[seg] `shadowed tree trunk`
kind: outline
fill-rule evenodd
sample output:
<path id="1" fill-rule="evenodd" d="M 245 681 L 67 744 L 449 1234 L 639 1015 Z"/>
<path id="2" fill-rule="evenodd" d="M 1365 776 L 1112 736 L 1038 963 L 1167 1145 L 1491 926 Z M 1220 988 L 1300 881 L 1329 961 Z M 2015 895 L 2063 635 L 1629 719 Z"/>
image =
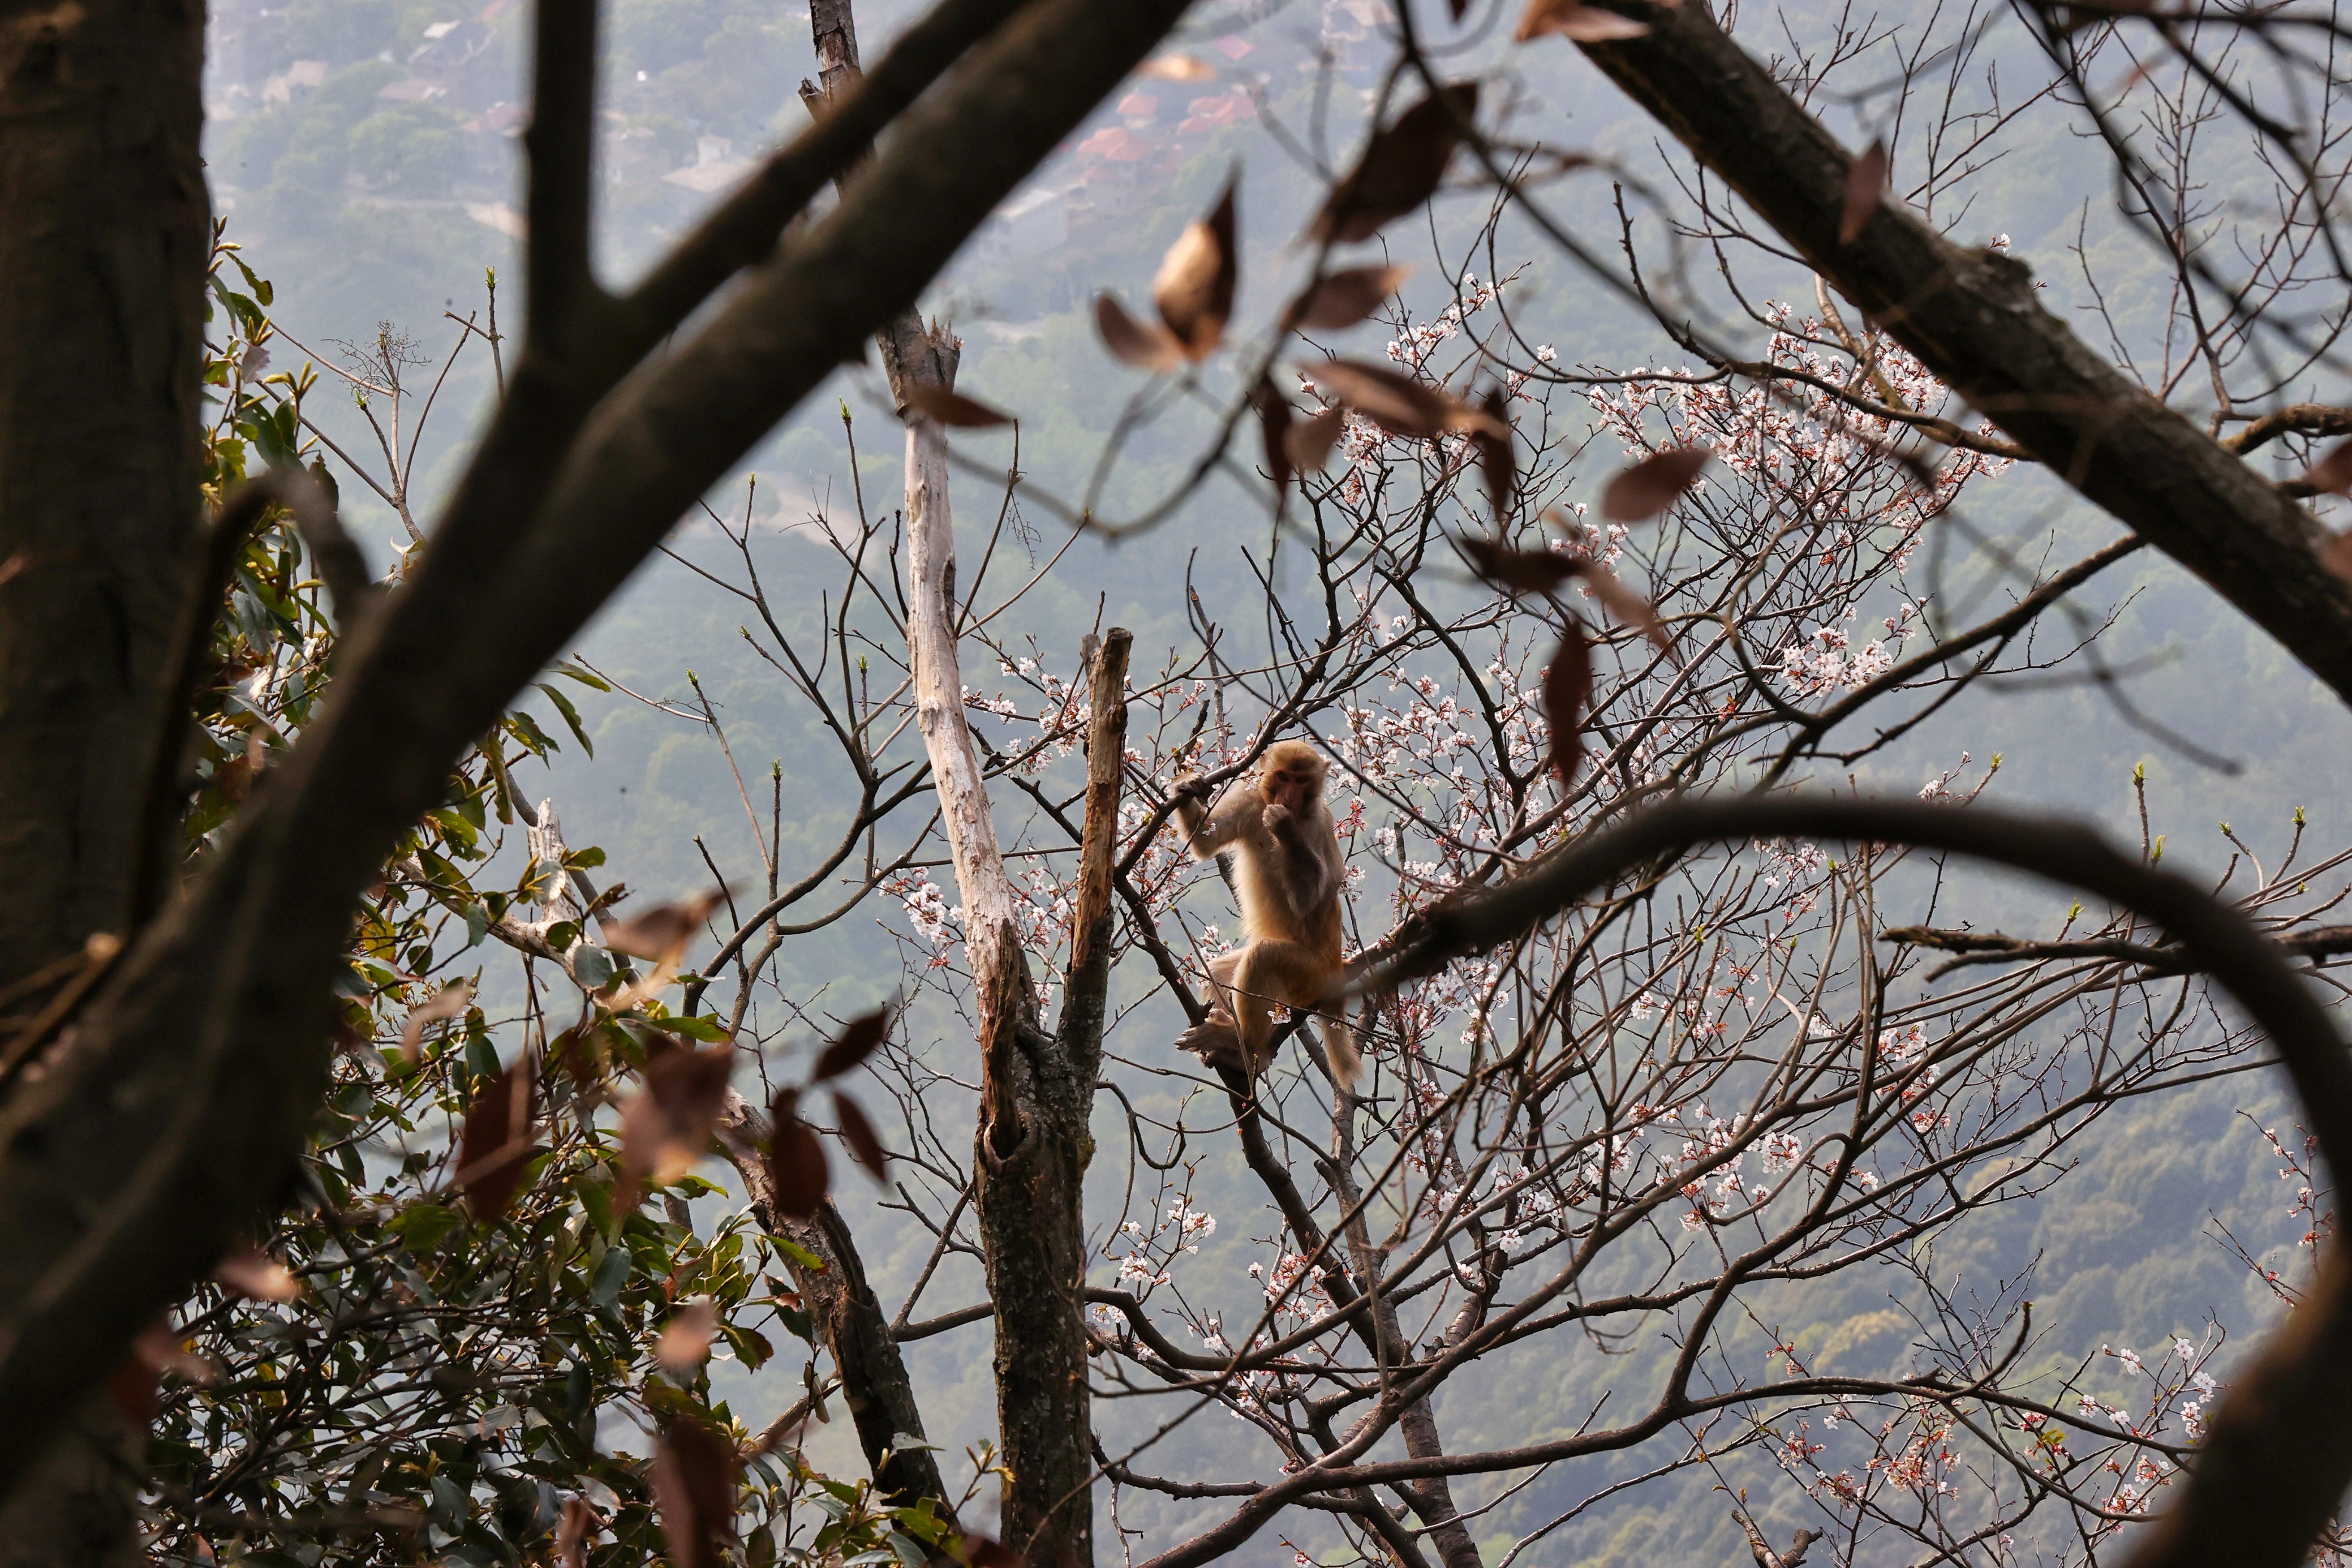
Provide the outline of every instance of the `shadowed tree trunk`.
<path id="1" fill-rule="evenodd" d="M 1168 33 L 1188 0 L 939 0 L 845 102 L 758 171 L 625 295 L 604 291 L 588 271 L 595 50 L 593 7 L 547 0 L 536 13 L 528 195 L 530 316 L 503 400 L 412 574 L 342 642 L 326 705 L 256 791 L 200 875 L 116 963 L 77 1021 L 73 1048 L 0 1106 L 0 1487 L 19 1489 L 146 1324 L 211 1269 L 254 1215 L 282 1196 L 317 1112 L 330 1054 L 331 996 L 354 909 L 404 830 L 443 796 L 453 763 L 661 542 L 685 510 L 867 338 L 900 316 L 986 216 Z M 186 185 L 150 183 L 122 198 L 151 223 L 202 236 L 203 201 L 194 165 L 199 62 L 194 14 L 172 25 L 139 13 L 124 23 L 155 56 L 154 79 L 95 50 L 71 79 L 125 100 L 110 127 L 168 110 L 185 129 Z M 142 278 L 100 270 L 101 323 L 177 303 L 193 322 L 197 292 L 156 266 Z M 195 447 L 197 363 L 192 335 L 178 372 L 158 370 L 159 396 L 184 388 L 179 423 L 104 459 L 117 468 Z M 90 15 L 68 6 L 55 23 L 0 23 L 10 80 L 58 59 L 53 29 Z M 824 216 L 793 225 L 814 194 L 864 155 L 885 125 L 894 132 Z M 114 627 L 135 613 L 159 641 L 173 623 L 171 605 L 120 602 Z M 84 200 L 114 190 L 100 149 L 79 173 Z M 59 299 L 23 340 L 33 342 L 85 301 Z"/>
<path id="2" fill-rule="evenodd" d="M 47 969 L 65 984 L 89 938 L 124 934 L 142 834 L 153 830 L 143 801 L 157 721 L 157 678 L 180 607 L 200 506 L 199 387 L 209 212 L 198 152 L 203 8 L 173 0 L 102 0 L 47 5 L 0 5 L 0 1025 L 37 1016 L 59 985 L 19 986 Z M 138 1562 L 131 1486 L 136 1434 L 102 1394 L 81 1402 L 39 1467 L 0 1513 L 0 1563 L 11 1568 L 72 1568 Z"/>

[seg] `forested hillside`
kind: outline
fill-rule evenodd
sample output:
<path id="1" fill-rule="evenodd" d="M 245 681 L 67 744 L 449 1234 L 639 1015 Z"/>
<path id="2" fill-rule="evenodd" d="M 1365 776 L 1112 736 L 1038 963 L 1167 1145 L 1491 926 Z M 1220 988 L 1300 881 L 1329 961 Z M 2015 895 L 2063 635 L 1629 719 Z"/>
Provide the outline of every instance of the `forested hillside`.
<path id="1" fill-rule="evenodd" d="M 1269 600 L 1313 624 L 1328 584 L 1277 550 L 1253 458 L 1232 465 L 1133 538 L 1072 537 L 1072 513 L 1123 520 L 1178 491 L 1221 414 L 1213 397 L 1166 395 L 1104 347 L 1092 300 L 1107 289 L 1142 311 L 1164 252 L 1237 175 L 1238 321 L 1267 321 L 1320 261 L 1299 236 L 1330 174 L 1348 165 L 1385 76 L 1383 0 L 1202 10 L 1176 37 L 1196 78 L 1136 77 L 1004 205 L 925 299 L 963 340 L 956 388 L 1019 423 L 956 432 L 955 510 L 965 593 L 1018 603 L 966 644 L 963 676 L 982 743 L 1010 752 L 1048 732 L 1090 635 L 1131 629 L 1134 684 L 1175 699 L 1209 672 L 1207 625 L 1229 671 L 1284 657 Z M 518 167 L 529 16 L 510 0 L 464 7 L 382 0 L 229 1 L 212 18 L 205 153 L 226 236 L 273 286 L 268 371 L 315 370 L 300 408 L 372 569 L 415 547 L 397 510 L 425 521 L 450 493 L 507 371 L 485 334 L 520 322 Z M 872 587 L 859 641 L 839 636 L 861 512 L 880 576 L 896 571 L 905 437 L 880 364 L 838 372 L 707 499 L 579 640 L 578 744 L 548 700 L 520 702 L 561 749 L 515 764 L 518 794 L 555 802 L 572 850 L 595 846 L 646 904 L 817 864 L 852 820 L 857 782 L 776 650 L 793 638 L 883 680 L 893 592 Z M 1903 1376 L 1926 1367 L 1967 1309 L 2033 1303 L 2014 1375 L 2067 1381 L 2138 1411 L 2161 1371 L 2195 1367 L 2223 1382 L 2284 1310 L 2262 1268 L 2303 1284 L 2310 1220 L 2263 1130 L 2305 1152 L 2284 1080 L 2245 1054 L 2124 1093 L 2027 1179 L 1996 1161 L 1966 1173 L 2000 1199 L 1862 1268 L 1759 1288 L 1725 1336 L 1748 1376 Z M 1855 761 L 1809 755 L 1787 782 L 1892 795 L 1939 790 L 2077 816 L 2242 891 L 2302 832 L 2326 855 L 2352 837 L 2339 781 L 2352 763 L 2352 718 L 2316 679 L 2173 563 L 2148 551 L 2100 575 L 2007 671 L 1933 709 L 1927 693 L 1894 700 L 1917 725 Z M 819 72 L 804 11 L 734 0 L 615 0 L 606 9 L 594 183 L 600 267 L 627 279 L 810 118 L 798 89 Z M 1381 320 L 1322 335 L 1333 352 L 1380 360 L 1383 342 L 1516 341 L 1520 358 L 1632 381 L 1690 365 L 1651 314 L 1580 267 L 1459 163 L 1452 188 L 1381 238 L 1382 258 L 1415 268 Z M 1992 45 L 1958 91 L 2000 136 L 1937 189 L 1932 222 L 2030 263 L 2050 305 L 2119 356 L 2167 354 L 2172 271 L 2106 205 L 2106 178 L 2056 102 L 2000 103 L 1990 86 L 2015 39 Z M 1770 1453 L 1787 1433 L 1736 1435 L 1734 1415 L 1711 1430 L 1723 1457 L 1610 1494 L 1671 1457 L 1655 1448 L 1454 1484 L 1485 1561 L 1596 1497 L 1519 1556 L 1522 1563 L 1739 1563 L 1738 1493 L 1775 1541 L 1822 1516 Z M 1139 1190 L 1215 1218 L 1167 1268 L 1175 1290 L 1245 1301 L 1283 1262 L 1282 1222 L 1229 1135 L 1144 1148 L 1128 1121 L 1171 1122 L 1216 1097 L 1171 1044 L 1187 1022 L 1140 952 L 1124 952 L 1108 992 L 1136 1100 L 1097 1099 L 1087 1213 L 1131 1213 Z M 1548 196 L 1556 222 L 1599 250 L 1675 256 L 1691 310 L 1762 339 L 1696 234 L 1675 231 L 1643 197 L 1678 177 L 1654 125 L 1564 42 L 1512 47 L 1507 19 L 1454 43 L 1449 75 L 1485 73 L 1517 138 L 1604 162 L 1564 168 Z M 969 1019 L 946 992 L 922 990 L 954 878 L 938 840 L 846 918 L 782 945 L 755 1024 L 779 1075 L 802 1070 L 826 1022 L 908 994 L 906 1058 L 936 1077 L 923 1113 L 962 1130 L 974 1106 Z M 1933 526 L 1934 542 L 1874 587 L 1862 627 L 1931 599 L 1964 625 L 2020 591 L 1995 557 L 2054 570 L 2116 539 L 2116 524 L 2043 470 L 1992 465 Z M 1462 1450 L 1544 1440 L 1649 1397 L 1676 1353 L 1654 1322 L 1642 1338 L 1554 1337 L 1497 1353 L 1434 1397 L 1449 1441 Z M 980 1260 L 934 1251 L 903 1197 L 835 1159 L 836 1183 L 886 1311 L 923 1277 L 925 1319 L 982 1298 Z M 954 1487 L 997 1422 L 985 1317 L 908 1343 L 915 1391 Z M 1595 506 L 1630 447 L 1599 384 L 1549 394 L 1530 508 Z M 1407 814 L 1349 785 L 1356 818 L 1352 942 L 1379 936 L 1414 863 Z M 717 1367 L 711 1386 L 754 1431 L 802 1399 L 810 1349 L 777 1316 L 766 1368 Z M 2011 877 L 1957 878 L 1977 927 L 2043 939 L 2065 927 L 2074 895 Z M 1139 1531 L 1139 1560 L 1228 1510 L 1130 1489 L 1097 1503 L 1100 1561 Z M 1742 37 L 1798 50 L 1927 26 L 1926 5 L 1862 16 L 1799 5 Z M 1136 1469 L 1181 1475 L 1232 1453 L 1252 1428 L 1212 1409 L 1156 1441 Z M 1812 107 L 1855 146 L 1884 133 L 1915 157 L 1883 103 L 1826 92 Z M 1494 595 L 1449 556 L 1415 577 L 1442 619 Z M 499 1060 L 524 1041 L 522 982 L 491 977 L 481 993 Z M 1803 319 L 1817 310 L 1811 276 L 1782 255 L 1741 276 Z M 689 1213 L 703 1236 L 750 1201 L 738 1175 L 713 1163 Z M 1095 1406 L 1107 1446 L 1143 1442 L 1168 1414 L 1145 1398 Z M 488 823 L 481 886 L 519 876 L 535 850 Z M 1624 546 L 1661 598 L 1689 561 L 1643 535 Z M 857 1436 L 839 1420 L 807 1439 L 820 1468 L 858 1474 Z M 1580 1284 L 1585 1296 L 1639 1290 L 1654 1259 L 1622 1258 Z M 1026 850 L 1037 800 L 992 784 L 1009 845 Z M 884 5 L 860 16 L 869 61 L 914 10 Z M 1485 524 L 1474 484 L 1431 508 L 1456 533 Z M 2187 1036 L 2210 1044 L 2242 1022 L 2185 1002 Z M 1216 719 L 1245 733 L 1265 713 L 1236 680 Z M 1085 785 L 1084 762 L 1055 753 L 1038 770 L 1064 797 Z M 1451 672 L 1435 642 L 1399 663 L 1397 680 Z M 1501 281 L 1509 331 L 1461 303 Z M 1107 1222 L 1089 1283 L 1123 1281 Z M 1934 879 L 1907 867 L 1887 887 L 1924 906 Z M 1354 1561 L 1309 1525 L 1298 1560 Z M 2099 678 L 2065 652 L 2095 630 Z M 1759 778 L 1763 754 L 1740 754 L 1723 779 Z M 1280 1460 L 1266 1447 L 1242 1468 L 1270 1480 Z M 1339 742 L 1339 704 L 1315 732 Z"/>

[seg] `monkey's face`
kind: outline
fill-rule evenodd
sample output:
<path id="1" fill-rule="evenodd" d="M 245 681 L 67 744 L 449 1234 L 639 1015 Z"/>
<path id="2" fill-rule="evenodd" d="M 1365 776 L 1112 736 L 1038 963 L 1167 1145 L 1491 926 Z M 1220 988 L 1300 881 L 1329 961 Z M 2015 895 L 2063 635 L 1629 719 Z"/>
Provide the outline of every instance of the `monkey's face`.
<path id="1" fill-rule="evenodd" d="M 1322 781 L 1322 769 L 1311 766 L 1296 768 L 1286 767 L 1268 771 L 1262 786 L 1267 804 L 1281 805 L 1295 813 L 1303 813 L 1313 805 L 1319 796 Z"/>

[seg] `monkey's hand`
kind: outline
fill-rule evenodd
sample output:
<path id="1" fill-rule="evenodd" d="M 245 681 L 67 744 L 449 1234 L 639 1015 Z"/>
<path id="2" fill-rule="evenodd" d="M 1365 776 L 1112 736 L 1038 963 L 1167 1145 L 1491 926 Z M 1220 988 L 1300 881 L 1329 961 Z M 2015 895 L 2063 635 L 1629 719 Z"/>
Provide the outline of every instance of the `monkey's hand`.
<path id="1" fill-rule="evenodd" d="M 1232 1020 L 1219 1012 L 1183 1032 L 1175 1042 L 1178 1048 L 1196 1055 L 1209 1067 L 1228 1068 L 1246 1074 L 1247 1068 L 1240 1039 Z"/>
<path id="2" fill-rule="evenodd" d="M 1277 802 L 1270 802 L 1262 808 L 1260 821 L 1264 827 L 1269 831 L 1289 826 L 1294 821 L 1295 814 L 1289 806 Z"/>

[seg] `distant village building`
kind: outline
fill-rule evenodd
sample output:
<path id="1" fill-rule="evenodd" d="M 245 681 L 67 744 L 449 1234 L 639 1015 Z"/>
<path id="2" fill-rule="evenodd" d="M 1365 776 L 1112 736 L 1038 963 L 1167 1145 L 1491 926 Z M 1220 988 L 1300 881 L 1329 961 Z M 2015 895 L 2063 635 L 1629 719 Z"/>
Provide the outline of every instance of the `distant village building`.
<path id="1" fill-rule="evenodd" d="M 1395 13 L 1384 0 L 1324 0 L 1320 42 L 1322 50 L 1335 69 L 1344 72 L 1369 71 L 1379 67 L 1378 34 L 1395 20 Z"/>
<path id="2" fill-rule="evenodd" d="M 1070 226 L 1069 199 L 1062 190 L 1041 187 L 1020 195 L 993 214 L 980 234 L 979 253 L 982 259 L 997 265 L 1037 259 L 1049 254 L 1068 241 Z"/>
<path id="3" fill-rule="evenodd" d="M 284 72 L 268 78 L 263 86 L 262 101 L 267 107 L 292 102 L 298 93 L 304 96 L 324 83 L 330 68 L 328 62 L 320 60 L 296 60 Z"/>
<path id="4" fill-rule="evenodd" d="M 1176 127 L 1179 138 L 1206 135 L 1236 123 L 1255 119 L 1256 105 L 1246 91 L 1235 89 L 1224 94 L 1193 99 L 1188 106 L 1187 118 Z"/>
<path id="5" fill-rule="evenodd" d="M 715 135 L 703 135 L 697 140 L 695 163 L 662 175 L 664 181 L 708 196 L 732 186 L 749 174 L 752 167 L 751 161 L 734 157 L 730 141 Z"/>

